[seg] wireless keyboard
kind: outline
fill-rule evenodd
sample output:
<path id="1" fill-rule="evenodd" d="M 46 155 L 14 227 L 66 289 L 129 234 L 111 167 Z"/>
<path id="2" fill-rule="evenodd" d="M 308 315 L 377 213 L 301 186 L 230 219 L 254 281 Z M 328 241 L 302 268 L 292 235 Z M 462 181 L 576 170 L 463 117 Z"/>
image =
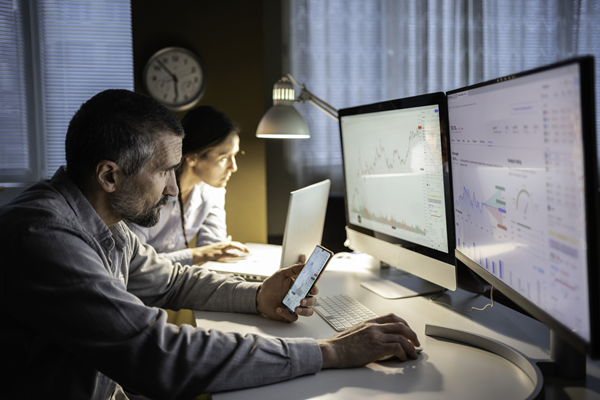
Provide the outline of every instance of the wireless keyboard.
<path id="1" fill-rule="evenodd" d="M 359 302 L 348 295 L 335 295 L 333 296 L 319 296 L 316 305 L 312 307 L 317 313 L 337 331 L 341 332 L 348 328 L 366 320 L 376 317 L 377 315 Z"/>

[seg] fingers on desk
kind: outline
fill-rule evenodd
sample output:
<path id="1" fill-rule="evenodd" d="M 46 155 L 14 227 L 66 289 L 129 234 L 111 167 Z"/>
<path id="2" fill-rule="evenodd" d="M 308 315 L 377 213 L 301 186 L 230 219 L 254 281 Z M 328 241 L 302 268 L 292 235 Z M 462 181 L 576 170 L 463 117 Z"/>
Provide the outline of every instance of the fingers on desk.
<path id="1" fill-rule="evenodd" d="M 382 340 L 386 343 L 390 343 L 387 347 L 392 355 L 405 362 L 409 357 L 413 359 L 417 359 L 418 357 L 417 351 L 415 347 L 408 338 L 403 335 L 393 334 L 387 334 L 382 337 Z"/>
<path id="2" fill-rule="evenodd" d="M 390 322 L 392 323 L 381 324 L 382 332 L 386 334 L 396 335 L 400 335 L 409 340 L 415 346 L 420 346 L 420 343 L 416 334 L 409 326 L 401 322 Z"/>

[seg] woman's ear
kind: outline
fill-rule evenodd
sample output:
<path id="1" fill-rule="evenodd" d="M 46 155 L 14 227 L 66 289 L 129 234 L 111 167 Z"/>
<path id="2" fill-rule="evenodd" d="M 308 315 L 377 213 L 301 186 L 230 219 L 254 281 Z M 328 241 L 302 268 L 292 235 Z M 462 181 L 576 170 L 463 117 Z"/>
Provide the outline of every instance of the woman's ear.
<path id="1" fill-rule="evenodd" d="M 115 163 L 111 161 L 105 160 L 101 160 L 96 166 L 95 174 L 96 176 L 96 180 L 105 192 L 110 193 L 114 192 L 116 188 L 123 176 L 121 168 Z"/>
<path id="2" fill-rule="evenodd" d="M 183 157 L 184 164 L 186 164 L 190 166 L 190 167 L 194 167 L 198 161 L 198 155 L 196 154 L 190 154 Z"/>

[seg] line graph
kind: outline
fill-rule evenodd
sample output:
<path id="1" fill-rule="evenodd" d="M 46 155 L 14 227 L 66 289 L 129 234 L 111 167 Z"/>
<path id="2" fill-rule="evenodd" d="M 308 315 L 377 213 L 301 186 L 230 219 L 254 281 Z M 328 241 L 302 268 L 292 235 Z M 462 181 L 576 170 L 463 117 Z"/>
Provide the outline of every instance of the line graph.
<path id="1" fill-rule="evenodd" d="M 495 187 L 495 193 L 484 202 L 479 201 L 475 192 L 463 186 L 463 192 L 455 199 L 455 206 L 464 213 L 470 209 L 477 211 L 481 214 L 485 208 L 496 221 L 496 227 L 506 231 L 507 229 L 504 222 L 504 218 L 506 214 L 506 202 L 504 199 L 505 188 L 497 185 Z M 483 220 L 477 223 L 483 225 Z"/>
<path id="2" fill-rule="evenodd" d="M 407 196 L 407 189 L 412 193 L 420 193 L 422 189 L 420 179 L 421 171 L 412 164 L 421 165 L 423 156 L 422 146 L 423 128 L 420 124 L 414 124 L 410 129 L 395 129 L 392 134 L 380 135 L 375 142 L 368 137 L 363 139 L 353 150 L 357 154 L 354 173 L 355 179 L 349 184 L 353 187 L 349 205 L 350 210 L 360 223 L 372 226 L 380 226 L 392 233 L 399 230 L 422 236 L 427 236 L 427 230 L 423 225 L 424 214 L 422 205 L 414 201 L 414 196 Z M 412 210 L 407 216 L 406 210 Z"/>
<path id="3" fill-rule="evenodd" d="M 483 211 L 485 205 L 477 200 L 475 191 L 471 196 L 471 191 L 463 186 L 463 194 L 459 195 L 455 203 L 456 206 L 459 206 L 467 201 L 468 201 L 468 204 L 471 208 L 479 210 L 480 212 Z"/>
<path id="4" fill-rule="evenodd" d="M 363 161 L 361 154 L 358 159 L 360 168 L 357 172 L 359 177 L 373 176 L 377 172 L 379 176 L 390 172 L 395 171 L 396 165 L 401 166 L 406 165 L 411 153 L 411 144 L 415 139 L 423 135 L 422 130 L 422 126 L 418 126 L 417 130 L 409 131 L 408 140 L 405 152 L 397 148 L 392 149 L 389 158 L 387 154 L 389 152 L 380 139 L 379 143 L 372 153 L 372 161 Z M 386 170 L 381 171 L 379 167 L 384 167 Z"/>

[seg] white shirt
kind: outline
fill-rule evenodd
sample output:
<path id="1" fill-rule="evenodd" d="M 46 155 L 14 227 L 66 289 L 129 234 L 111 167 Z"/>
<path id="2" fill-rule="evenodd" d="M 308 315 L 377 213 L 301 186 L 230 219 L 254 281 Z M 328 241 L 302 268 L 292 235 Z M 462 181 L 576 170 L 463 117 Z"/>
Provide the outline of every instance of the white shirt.
<path id="1" fill-rule="evenodd" d="M 202 182 L 193 187 L 187 203 L 184 207 L 185 221 L 185 227 L 188 240 L 192 239 L 197 234 L 196 246 L 202 246 L 226 240 L 227 234 L 225 207 L 225 188 L 215 188 Z M 184 265 L 192 265 L 192 251 L 186 247 L 181 225 L 181 217 L 178 199 L 172 196 L 167 203 L 163 206 L 158 224 L 150 228 L 144 228 L 130 222 L 126 223 L 138 237 L 142 243 L 146 243 L 154 247 L 159 254 L 174 262 L 179 262 Z"/>

